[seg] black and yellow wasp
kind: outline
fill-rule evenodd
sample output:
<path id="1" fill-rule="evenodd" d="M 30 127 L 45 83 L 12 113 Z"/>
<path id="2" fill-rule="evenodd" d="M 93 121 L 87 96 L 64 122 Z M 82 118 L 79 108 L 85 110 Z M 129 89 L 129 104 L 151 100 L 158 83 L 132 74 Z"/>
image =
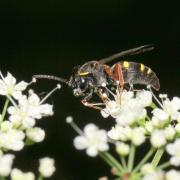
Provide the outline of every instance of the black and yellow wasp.
<path id="1" fill-rule="evenodd" d="M 122 61 L 115 63 L 112 67 L 106 64 L 112 61 L 119 58 L 120 59 L 124 58 L 128 56 L 137 54 L 152 50 L 154 47 L 151 45 L 145 45 L 139 47 L 124 51 L 102 59 L 89 61 L 82 65 L 76 66 L 74 68 L 72 74 L 69 79 L 69 80 L 61 78 L 56 76 L 46 75 L 34 75 L 33 78 L 43 78 L 55 80 L 59 81 L 68 85 L 73 91 L 74 96 L 83 97 L 81 101 L 84 105 L 92 107 L 90 102 L 88 102 L 91 98 L 94 93 L 99 93 L 104 87 L 104 85 L 109 86 L 115 86 L 118 82 L 122 91 L 125 84 L 131 84 L 129 85 L 139 84 L 148 85 L 155 89 L 155 90 L 159 90 L 160 86 L 158 77 L 156 76 L 155 72 L 148 67 L 143 64 L 134 62 Z"/>

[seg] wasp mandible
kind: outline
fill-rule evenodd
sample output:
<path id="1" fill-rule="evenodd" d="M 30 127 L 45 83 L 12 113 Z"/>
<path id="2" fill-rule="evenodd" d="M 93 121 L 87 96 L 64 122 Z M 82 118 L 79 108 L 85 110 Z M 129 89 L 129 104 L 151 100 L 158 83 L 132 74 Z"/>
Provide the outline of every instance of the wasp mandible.
<path id="1" fill-rule="evenodd" d="M 143 64 L 134 62 L 122 61 L 115 63 L 112 67 L 106 64 L 118 58 L 124 58 L 124 57 L 141 53 L 152 50 L 154 49 L 153 45 L 144 45 L 139 47 L 124 51 L 102 59 L 89 61 L 82 65 L 75 66 L 73 69 L 72 74 L 69 79 L 69 80 L 61 78 L 56 76 L 46 75 L 39 74 L 32 77 L 39 79 L 43 78 L 55 80 L 64 83 L 70 87 L 73 91 L 74 96 L 78 97 L 82 97 L 81 102 L 86 106 L 92 107 L 96 109 L 100 109 L 89 102 L 95 92 L 97 94 L 101 93 L 105 86 L 115 86 L 119 83 L 121 91 L 123 90 L 125 84 L 129 84 L 130 86 L 135 84 L 139 84 L 148 85 L 155 89 L 155 90 L 159 90 L 160 86 L 158 77 L 156 76 L 155 72 L 148 67 Z"/>

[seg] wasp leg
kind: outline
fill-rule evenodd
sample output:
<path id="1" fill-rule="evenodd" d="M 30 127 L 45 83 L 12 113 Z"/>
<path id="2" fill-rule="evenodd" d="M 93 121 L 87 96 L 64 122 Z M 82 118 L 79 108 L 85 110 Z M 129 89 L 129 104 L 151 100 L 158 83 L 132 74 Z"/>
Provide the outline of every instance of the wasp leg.
<path id="1" fill-rule="evenodd" d="M 134 85 L 133 84 L 129 84 L 129 87 L 130 85 L 129 91 L 134 91 Z"/>
<path id="2" fill-rule="evenodd" d="M 81 103 L 85 106 L 98 110 L 102 110 L 104 108 L 99 107 L 100 105 L 104 105 L 104 103 L 93 103 L 89 102 L 84 99 L 80 101 L 82 102 Z"/>
<path id="3" fill-rule="evenodd" d="M 94 91 L 93 90 L 92 88 L 88 95 L 81 100 L 81 103 L 85 106 L 95 109 L 99 110 L 103 110 L 102 109 L 101 107 L 97 107 L 103 105 L 105 104 L 103 103 L 97 103 L 89 102 L 89 101 L 92 97 Z"/>
<path id="4" fill-rule="evenodd" d="M 101 99 L 102 100 L 104 105 L 109 101 L 108 95 L 107 92 L 103 93 L 103 90 L 100 88 L 97 93 L 97 94 Z"/>
<path id="5" fill-rule="evenodd" d="M 116 65 L 115 63 L 114 72 L 114 79 L 117 83 L 117 84 L 120 88 L 120 103 L 121 105 L 122 94 L 124 87 L 124 79 L 121 66 L 118 62 Z"/>
<path id="6" fill-rule="evenodd" d="M 86 106 L 97 110 L 101 110 L 104 108 L 98 106 L 103 105 L 105 104 L 103 103 L 92 103 L 85 101 L 81 101 L 85 107 Z"/>

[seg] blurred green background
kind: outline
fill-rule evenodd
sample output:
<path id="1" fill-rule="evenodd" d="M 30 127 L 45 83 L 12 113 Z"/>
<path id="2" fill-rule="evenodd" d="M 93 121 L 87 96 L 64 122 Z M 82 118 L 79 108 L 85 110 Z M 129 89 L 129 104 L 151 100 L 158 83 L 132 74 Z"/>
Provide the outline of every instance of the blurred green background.
<path id="1" fill-rule="evenodd" d="M 178 54 L 180 50 L 180 7 L 177 0 L 172 1 L 156 0 L 152 1 L 138 0 L 113 0 L 109 1 L 105 0 L 91 1 L 39 0 L 35 1 L 0 1 L 0 66 L 3 73 L 10 71 L 19 81 L 22 80 L 30 81 L 33 74 L 49 74 L 69 78 L 73 66 L 84 63 L 89 60 L 99 59 L 120 51 L 132 48 L 140 45 L 152 43 L 155 44 L 156 49 L 152 52 L 147 53 L 129 58 L 129 60 L 141 62 L 151 67 L 157 74 L 160 79 L 161 85 L 160 93 L 168 93 L 171 97 L 174 95 L 180 96 L 180 54 Z M 109 174 L 109 167 L 103 163 L 100 158 L 89 158 L 82 152 L 75 150 L 72 144 L 72 141 L 76 134 L 65 122 L 66 116 L 72 115 L 79 126 L 82 127 L 89 122 L 93 122 L 99 125 L 100 127 L 109 129 L 114 123 L 113 119 L 102 119 L 99 113 L 94 110 L 86 108 L 81 105 L 79 100 L 72 95 L 71 89 L 63 85 L 62 89 L 54 94 L 49 101 L 54 104 L 55 115 L 38 122 L 38 125 L 45 128 L 46 132 L 46 138 L 44 142 L 30 147 L 26 147 L 23 152 L 17 153 L 15 165 L 25 171 L 30 170 L 37 172 L 38 158 L 45 156 L 55 157 L 57 170 L 52 179 L 57 180 L 94 180 L 103 175 Z M 35 88 L 37 93 L 47 92 L 54 87 L 57 83 L 46 80 L 42 80 L 31 87 Z"/>

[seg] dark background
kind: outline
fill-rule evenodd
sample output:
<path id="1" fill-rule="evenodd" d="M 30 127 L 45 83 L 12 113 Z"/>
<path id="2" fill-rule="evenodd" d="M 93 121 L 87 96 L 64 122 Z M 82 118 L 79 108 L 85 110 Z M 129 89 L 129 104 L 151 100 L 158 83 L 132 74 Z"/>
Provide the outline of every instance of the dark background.
<path id="1" fill-rule="evenodd" d="M 180 7 L 177 0 L 173 1 L 157 0 L 152 1 L 138 0 L 114 0 L 108 1 L 104 0 L 92 1 L 38 0 L 36 1 L 1 1 L 0 6 L 0 66 L 3 73 L 10 71 L 19 81 L 22 80 L 30 81 L 32 74 L 50 74 L 59 76 L 69 78 L 73 66 L 84 63 L 89 60 L 101 58 L 123 50 L 132 48 L 140 45 L 152 43 L 155 44 L 156 49 L 152 52 L 128 58 L 131 60 L 144 63 L 152 68 L 157 74 L 160 79 L 161 85 L 160 93 L 168 93 L 170 97 L 180 94 L 180 74 L 179 70 L 180 64 L 178 51 L 180 50 Z M 44 127 L 47 133 L 47 136 L 44 142 L 24 149 L 23 152 L 17 153 L 15 165 L 25 171 L 30 170 L 37 172 L 38 158 L 45 156 L 55 157 L 57 170 L 52 179 L 57 180 L 94 180 L 109 173 L 109 168 L 98 158 L 89 158 L 82 152 L 75 150 L 72 144 L 73 139 L 76 134 L 65 122 L 66 116 L 72 115 L 79 126 L 81 127 L 90 122 L 94 122 L 102 128 L 107 127 L 108 130 L 113 121 L 104 119 L 94 110 L 82 106 L 77 98 L 73 97 L 71 90 L 64 85 L 62 89 L 54 94 L 50 100 L 54 105 L 55 116 L 39 121 L 39 126 Z M 37 93 L 47 92 L 55 86 L 55 82 L 43 80 L 32 86 L 34 87 Z"/>

